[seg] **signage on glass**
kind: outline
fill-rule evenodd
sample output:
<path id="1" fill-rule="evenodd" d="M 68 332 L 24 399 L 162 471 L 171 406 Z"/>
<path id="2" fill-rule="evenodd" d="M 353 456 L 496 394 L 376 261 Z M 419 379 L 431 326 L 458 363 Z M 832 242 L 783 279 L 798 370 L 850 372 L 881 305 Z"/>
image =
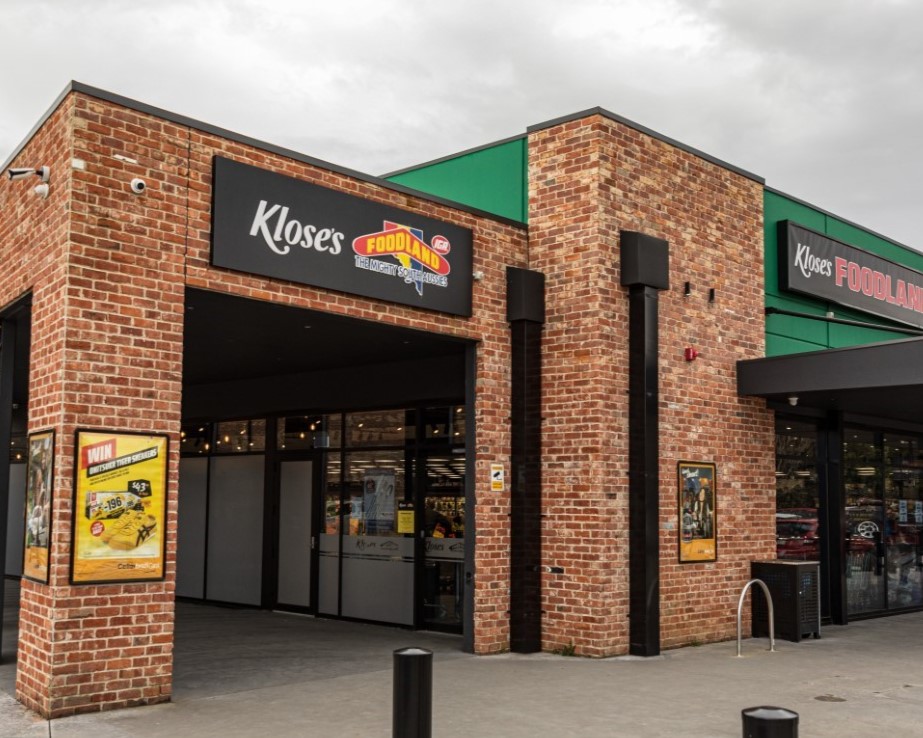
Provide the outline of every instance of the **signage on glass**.
<path id="1" fill-rule="evenodd" d="M 462 316 L 471 316 L 472 234 L 468 229 L 220 157 L 214 157 L 214 194 L 211 263 L 216 266 Z"/>
<path id="2" fill-rule="evenodd" d="M 923 273 L 903 266 L 860 249 L 845 244 L 787 221 L 779 223 L 780 288 L 818 298 L 915 327 L 923 327 Z"/>

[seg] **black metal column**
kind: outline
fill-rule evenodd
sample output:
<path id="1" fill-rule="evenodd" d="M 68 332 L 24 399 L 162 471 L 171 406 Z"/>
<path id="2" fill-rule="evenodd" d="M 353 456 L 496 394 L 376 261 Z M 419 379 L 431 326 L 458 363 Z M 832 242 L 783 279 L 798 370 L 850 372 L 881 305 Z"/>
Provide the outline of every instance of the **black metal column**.
<path id="1" fill-rule="evenodd" d="M 544 319 L 544 275 L 538 272 L 509 268 L 507 272 L 508 284 L 508 317 L 511 329 L 511 374 L 510 547 L 510 647 L 513 652 L 528 653 L 540 651 L 542 643 L 541 580 L 541 336 Z"/>
<path id="2" fill-rule="evenodd" d="M 629 348 L 629 569 L 630 583 L 629 624 L 630 651 L 631 655 L 654 656 L 660 653 L 659 594 L 659 546 L 658 527 L 659 515 L 658 332 L 657 328 L 658 294 L 653 288 L 641 285 L 630 287 Z"/>
<path id="3" fill-rule="evenodd" d="M 843 425 L 842 413 L 832 413 L 828 418 L 826 432 L 820 432 L 819 455 L 822 461 L 820 465 L 823 475 L 819 485 L 822 497 L 820 508 L 823 512 L 821 522 L 821 543 L 823 550 L 820 573 L 822 590 L 829 592 L 828 616 L 833 624 L 844 625 L 848 622 L 847 608 L 846 553 L 846 516 L 842 469 Z"/>
<path id="4" fill-rule="evenodd" d="M 0 640 L 2 640 L 3 609 L 5 604 L 5 573 L 8 521 L 10 466 L 10 450 L 12 430 L 14 364 L 16 340 L 16 325 L 11 318 L 0 320 Z"/>
<path id="5" fill-rule="evenodd" d="M 474 631 L 474 607 L 475 551 L 477 544 L 478 530 L 476 524 L 477 501 L 476 486 L 476 458 L 475 454 L 478 430 L 475 423 L 476 409 L 477 346 L 473 343 L 468 343 L 465 352 L 465 412 L 467 420 L 466 424 L 465 487 L 465 507 L 466 513 L 465 534 L 463 608 L 463 651 L 473 653 L 475 648 Z"/>
<path id="6" fill-rule="evenodd" d="M 660 654 L 659 564 L 659 391 L 658 290 L 668 289 L 668 245 L 666 241 L 637 233 L 622 231 L 621 235 L 621 283 L 629 288 L 629 653 L 648 657 Z"/>

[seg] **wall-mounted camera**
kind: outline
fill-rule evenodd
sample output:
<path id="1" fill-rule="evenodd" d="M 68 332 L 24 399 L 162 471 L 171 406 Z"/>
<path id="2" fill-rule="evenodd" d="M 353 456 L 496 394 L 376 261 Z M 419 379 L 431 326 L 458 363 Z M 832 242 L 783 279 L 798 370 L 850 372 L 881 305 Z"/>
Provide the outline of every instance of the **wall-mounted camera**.
<path id="1" fill-rule="evenodd" d="M 8 178 L 12 181 L 24 179 L 34 176 L 38 176 L 43 183 L 48 183 L 50 176 L 50 170 L 48 166 L 43 166 L 36 169 L 27 167 L 25 168 L 11 168 L 7 170 Z"/>
<path id="2" fill-rule="evenodd" d="M 131 180 L 130 187 L 132 192 L 136 194 L 143 194 L 146 190 L 146 184 L 144 180 L 139 178 L 135 178 Z"/>

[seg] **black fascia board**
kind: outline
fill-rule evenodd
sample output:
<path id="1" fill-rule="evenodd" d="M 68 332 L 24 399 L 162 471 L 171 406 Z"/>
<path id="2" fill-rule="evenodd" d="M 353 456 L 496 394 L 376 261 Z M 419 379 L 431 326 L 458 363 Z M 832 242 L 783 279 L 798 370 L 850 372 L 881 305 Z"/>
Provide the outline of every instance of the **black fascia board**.
<path id="1" fill-rule="evenodd" d="M 911 338 L 866 345 L 739 361 L 737 365 L 738 395 L 768 397 L 813 392 L 833 392 L 847 390 L 905 387 L 923 384 L 919 369 L 923 362 L 923 338 Z"/>

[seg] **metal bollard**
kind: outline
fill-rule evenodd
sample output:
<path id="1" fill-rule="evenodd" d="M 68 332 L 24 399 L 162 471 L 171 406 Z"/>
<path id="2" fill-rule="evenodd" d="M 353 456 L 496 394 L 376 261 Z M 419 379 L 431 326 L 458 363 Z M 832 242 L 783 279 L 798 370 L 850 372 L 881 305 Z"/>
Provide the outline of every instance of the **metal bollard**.
<path id="1" fill-rule="evenodd" d="M 798 713 L 782 708 L 770 706 L 760 706 L 742 710 L 743 738 L 798 738 L 798 726 L 799 718 Z"/>
<path id="2" fill-rule="evenodd" d="M 392 724 L 392 738 L 432 738 L 432 651 L 421 648 L 408 647 L 394 651 L 393 715 Z"/>

